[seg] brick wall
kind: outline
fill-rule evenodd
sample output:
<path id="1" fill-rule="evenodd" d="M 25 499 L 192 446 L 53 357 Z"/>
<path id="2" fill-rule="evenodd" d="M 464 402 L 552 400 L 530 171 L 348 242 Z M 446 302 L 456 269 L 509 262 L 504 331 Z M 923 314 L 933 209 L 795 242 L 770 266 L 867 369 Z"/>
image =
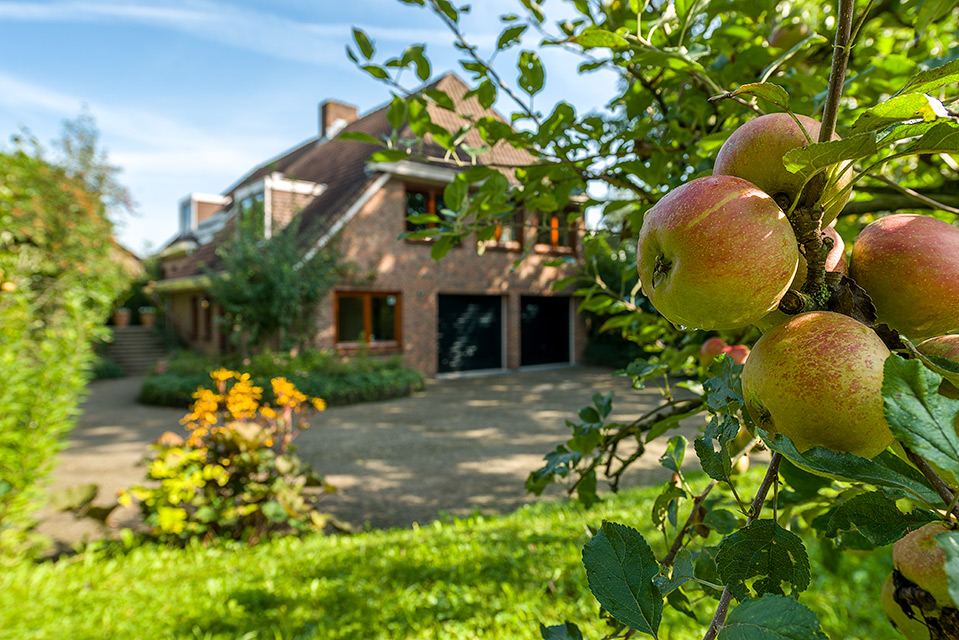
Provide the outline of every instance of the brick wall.
<path id="1" fill-rule="evenodd" d="M 454 248 L 439 262 L 432 261 L 429 242 L 396 239 L 405 229 L 405 186 L 394 180 L 387 183 L 338 234 L 337 244 L 343 259 L 354 264 L 357 269 L 352 281 L 336 287 L 340 290 L 396 292 L 401 294 L 403 325 L 402 353 L 408 365 L 433 376 L 437 369 L 437 295 L 442 294 L 471 294 L 504 296 L 506 300 L 506 367 L 515 369 L 520 363 L 520 296 L 525 295 L 571 295 L 552 291 L 553 282 L 573 274 L 573 266 L 545 266 L 544 262 L 555 255 L 533 253 L 514 269 L 513 264 L 522 253 L 489 247 L 483 256 L 477 255 L 473 240 Z M 321 305 L 318 317 L 318 342 L 325 347 L 334 347 L 334 296 L 329 296 Z M 573 361 L 578 361 L 586 340 L 585 329 L 577 313 Z"/>
<path id="2" fill-rule="evenodd" d="M 272 217 L 271 224 L 272 232 L 276 233 L 285 228 L 296 214 L 310 203 L 316 196 L 289 192 L 276 189 L 271 189 L 271 211 Z"/>

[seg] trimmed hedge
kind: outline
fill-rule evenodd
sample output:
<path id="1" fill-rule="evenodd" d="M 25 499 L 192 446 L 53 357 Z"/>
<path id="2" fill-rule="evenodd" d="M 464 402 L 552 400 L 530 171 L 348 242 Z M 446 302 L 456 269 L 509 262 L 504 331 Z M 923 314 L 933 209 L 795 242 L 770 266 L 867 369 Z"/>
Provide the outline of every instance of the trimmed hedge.
<path id="1" fill-rule="evenodd" d="M 284 376 L 301 391 L 309 396 L 322 398 L 329 406 L 334 406 L 402 397 L 423 389 L 425 382 L 422 373 L 403 367 L 399 358 L 379 359 L 363 356 L 344 362 L 338 360 L 334 355 L 321 351 L 308 351 L 294 358 L 284 354 L 267 353 L 242 362 L 216 361 L 188 353 L 182 354 L 159 368 L 163 373 L 155 373 L 145 378 L 138 401 L 145 404 L 187 408 L 192 402 L 192 395 L 198 387 L 211 387 L 212 383 L 209 372 L 221 367 L 249 373 L 256 384 L 263 388 L 263 401 L 273 403 L 270 378 Z"/>

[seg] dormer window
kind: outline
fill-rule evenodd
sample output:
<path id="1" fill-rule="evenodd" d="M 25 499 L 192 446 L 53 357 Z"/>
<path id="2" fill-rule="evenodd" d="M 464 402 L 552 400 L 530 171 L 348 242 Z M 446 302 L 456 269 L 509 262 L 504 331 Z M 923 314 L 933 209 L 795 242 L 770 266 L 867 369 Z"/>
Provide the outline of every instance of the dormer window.
<path id="1" fill-rule="evenodd" d="M 179 227 L 181 235 L 195 230 L 193 215 L 192 198 L 188 198 L 180 202 L 179 223 Z"/>
<path id="2" fill-rule="evenodd" d="M 265 202 L 264 192 L 260 191 L 246 196 L 239 201 L 236 206 L 236 210 L 240 226 L 258 236 L 263 236 L 265 232 L 264 223 L 264 200 Z"/>

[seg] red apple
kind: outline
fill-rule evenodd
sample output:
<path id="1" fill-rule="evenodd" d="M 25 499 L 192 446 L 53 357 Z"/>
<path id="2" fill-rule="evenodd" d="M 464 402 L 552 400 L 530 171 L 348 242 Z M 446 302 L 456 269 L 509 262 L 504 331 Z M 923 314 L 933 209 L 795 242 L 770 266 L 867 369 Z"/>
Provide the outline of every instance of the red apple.
<path id="1" fill-rule="evenodd" d="M 749 414 L 765 430 L 784 434 L 792 440 L 800 452 L 819 446 L 868 458 L 874 457 L 892 443 L 894 438 L 884 417 L 882 393 L 883 365 L 890 352 L 873 331 L 850 317 L 833 312 L 821 311 L 797 315 L 769 330 L 755 344 L 742 372 L 741 379 L 744 399 Z"/>
<path id="2" fill-rule="evenodd" d="M 786 170 L 782 158 L 790 150 L 818 141 L 820 123 L 809 116 L 796 115 L 803 128 L 787 113 L 773 113 L 764 115 L 747 122 L 736 129 L 722 146 L 715 161 L 714 175 L 732 175 L 748 180 L 773 197 L 784 195 L 791 204 L 798 196 L 803 184 L 801 177 Z M 821 225 L 826 226 L 836 218 L 850 196 L 851 192 L 833 203 L 824 212 Z M 823 195 L 823 204 L 842 190 L 852 179 L 852 172 L 848 170 Z M 839 135 L 833 134 L 832 140 L 840 139 Z M 808 139 L 803 133 L 805 129 Z"/>
<path id="3" fill-rule="evenodd" d="M 727 348 L 725 352 L 727 354 L 732 358 L 735 364 L 741 365 L 745 363 L 750 353 L 750 349 L 744 345 L 739 344 L 737 345 L 733 345 Z"/>
<path id="4" fill-rule="evenodd" d="M 753 323 L 777 305 L 793 278 L 798 262 L 798 249 L 792 228 L 775 201 L 747 181 L 729 176 L 710 176 L 696 179 L 671 191 L 646 212 L 638 241 L 638 270 L 645 294 L 660 313 L 673 323 L 691 328 L 712 329 L 733 329 Z"/>
<path id="5" fill-rule="evenodd" d="M 896 569 L 908 580 L 931 595 L 940 607 L 958 607 L 949 594 L 948 578 L 944 567 L 945 553 L 935 540 L 935 535 L 948 531 L 940 522 L 934 522 L 925 525 L 901 538 L 893 546 L 893 561 Z"/>
<path id="6" fill-rule="evenodd" d="M 850 275 L 868 293 L 876 307 L 879 319 L 913 340 L 920 340 L 959 331 L 959 228 L 940 220 L 922 215 L 898 214 L 881 218 L 868 225 L 857 238 L 852 249 Z"/>
<path id="7" fill-rule="evenodd" d="M 716 356 L 725 353 L 729 346 L 724 339 L 718 336 L 714 336 L 704 341 L 701 347 L 699 361 L 701 367 L 706 368 L 712 363 Z"/>

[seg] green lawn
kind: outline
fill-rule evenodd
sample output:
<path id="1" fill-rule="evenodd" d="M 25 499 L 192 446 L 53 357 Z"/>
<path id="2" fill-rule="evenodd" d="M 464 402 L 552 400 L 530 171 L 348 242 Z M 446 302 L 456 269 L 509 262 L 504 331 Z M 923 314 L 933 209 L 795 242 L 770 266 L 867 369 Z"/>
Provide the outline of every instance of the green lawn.
<path id="1" fill-rule="evenodd" d="M 586 511 L 576 505 L 540 504 L 504 517 L 478 517 L 405 530 L 377 531 L 350 536 L 282 539 L 255 547 L 169 549 L 146 544 L 124 553 L 88 553 L 54 563 L 22 564 L 0 571 L 0 639 L 248 638 L 253 639 L 359 638 L 368 639 L 432 638 L 497 639 L 539 638 L 538 623 L 557 624 L 568 619 L 580 624 L 588 638 L 601 638 L 604 632 L 580 562 L 580 552 L 589 535 L 585 527 L 610 519 L 641 529 L 659 557 L 663 554 L 662 536 L 654 534 L 646 518 L 657 489 L 630 491 Z M 800 600 L 817 612 L 832 640 L 852 638 L 897 639 L 879 607 L 879 589 L 891 566 L 888 549 L 865 557 L 848 557 L 837 574 L 820 574 Z M 714 610 L 714 600 L 693 603 L 704 626 L 668 612 L 661 628 L 662 639 L 700 639 Z M 815 542 L 809 547 L 816 567 Z"/>

